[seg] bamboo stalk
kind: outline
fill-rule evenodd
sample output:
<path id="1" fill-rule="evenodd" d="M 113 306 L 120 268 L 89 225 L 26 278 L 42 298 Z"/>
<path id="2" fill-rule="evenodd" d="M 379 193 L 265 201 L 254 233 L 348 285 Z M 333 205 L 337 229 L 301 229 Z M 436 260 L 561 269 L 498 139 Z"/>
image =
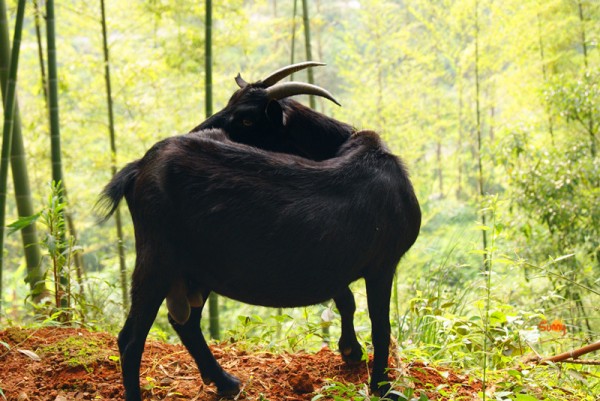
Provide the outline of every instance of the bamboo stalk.
<path id="1" fill-rule="evenodd" d="M 54 0 L 46 0 L 46 18 L 47 40 L 48 66 L 48 103 L 50 120 L 51 142 L 52 168 L 52 179 L 57 183 L 64 183 L 62 168 L 61 149 L 59 115 L 58 90 L 57 67 L 55 32 Z"/>
<path id="2" fill-rule="evenodd" d="M 547 72 L 545 50 L 545 45 L 543 39 L 542 21 L 540 12 L 538 9 L 537 16 L 537 26 L 538 38 L 539 52 L 541 63 L 542 75 L 544 84 L 547 84 L 548 80 L 548 76 Z M 554 122 L 552 112 L 547 98 L 544 102 L 545 111 L 547 116 L 548 124 L 548 131 L 551 139 L 551 143 L 554 147 Z M 541 7 L 541 0 L 538 0 L 538 8 Z"/>
<path id="3" fill-rule="evenodd" d="M 34 212 L 24 146 L 21 129 L 21 122 L 18 101 L 15 96 L 12 132 L 12 144 L 10 161 L 18 215 L 22 217 L 32 216 Z M 37 302 L 45 296 L 46 289 L 41 269 L 41 253 L 35 221 L 21 230 L 21 235 L 27 271 L 26 282 L 29 284 L 33 302 Z M 10 44 L 6 14 L 5 1 L 0 0 L 0 86 L 2 90 L 2 97 L 5 98 L 8 82 L 8 75 L 10 55 Z"/>
<path id="4" fill-rule="evenodd" d="M 34 15 L 36 36 L 38 48 L 38 56 L 41 73 L 42 81 L 42 87 L 44 98 L 47 102 L 48 96 L 48 86 L 46 78 L 47 76 L 45 69 L 45 62 L 43 53 L 42 38 L 41 31 L 40 16 L 41 12 L 37 0 L 33 0 L 34 10 Z"/>
<path id="5" fill-rule="evenodd" d="M 205 19 L 205 116 L 209 118 L 213 113 L 212 84 L 212 0 L 206 0 Z"/>
<path id="6" fill-rule="evenodd" d="M 310 61 L 313 59 L 312 56 L 311 44 L 310 25 L 308 7 L 307 0 L 302 0 L 303 12 L 303 20 L 304 28 L 305 42 L 306 60 Z M 309 68 L 307 71 L 308 83 L 314 84 L 314 79 L 313 70 Z M 316 108 L 316 101 L 314 95 L 309 95 L 309 103 L 311 108 L 314 109 Z"/>
<path id="7" fill-rule="evenodd" d="M 480 34 L 479 11 L 479 1 L 476 0 L 474 5 L 475 23 L 475 34 L 474 38 L 475 46 L 475 78 L 476 123 L 477 151 L 478 185 L 479 199 L 480 205 L 485 195 L 484 185 L 482 155 L 482 133 L 481 110 L 480 69 L 479 71 L 480 57 L 480 51 L 479 44 Z M 488 252 L 488 246 L 487 233 L 485 228 L 486 225 L 486 212 L 482 207 L 481 214 L 482 226 L 485 227 L 481 231 L 482 235 L 483 258 L 484 270 L 487 274 L 486 281 L 487 292 L 486 313 L 484 321 L 484 341 L 483 372 L 482 385 L 483 401 L 486 401 L 488 361 L 488 335 L 487 337 L 489 318 L 489 296 L 490 286 L 491 264 Z"/>
<path id="8" fill-rule="evenodd" d="M 49 113 L 51 145 L 52 180 L 61 186 L 62 190 L 59 195 L 65 202 L 68 198 L 62 168 L 60 137 L 59 106 L 58 101 L 58 87 L 55 33 L 54 0 L 46 1 L 46 27 L 48 74 L 46 77 L 41 40 L 41 34 L 38 38 L 38 54 L 40 62 L 42 84 L 44 89 L 44 97 Z M 77 279 L 79 284 L 80 294 L 81 299 L 85 297 L 83 281 L 83 259 L 81 253 L 76 253 L 74 257 Z M 77 233 L 72 215 L 66 208 L 64 214 L 65 220 L 71 236 L 77 240 Z M 39 32 L 39 23 L 37 2 L 34 2 L 36 13 L 36 32 Z M 63 286 L 67 286 L 70 278 L 63 275 L 61 279 Z"/>
<path id="9" fill-rule="evenodd" d="M 2 143 L 0 165 L 0 295 L 2 292 L 2 274 L 4 266 L 4 247 L 7 188 L 7 180 L 11 149 L 12 149 L 13 118 L 15 109 L 16 97 L 16 86 L 21 38 L 25 8 L 25 0 L 19 0 L 17 7 L 13 44 L 8 77 L 4 107 L 3 141 Z"/>
<path id="10" fill-rule="evenodd" d="M 63 191 L 58 191 L 59 202 L 64 202 L 67 198 L 62 165 L 59 111 L 57 61 L 55 23 L 54 0 L 46 0 L 46 25 L 47 47 L 48 77 L 48 105 L 50 125 L 51 151 L 52 181 L 61 187 Z M 60 278 L 61 284 L 65 289 L 69 283 L 68 272 L 60 272 Z M 70 228 L 73 229 L 71 217 L 65 212 L 67 215 L 66 221 Z M 82 272 L 79 265 L 77 269 L 78 280 L 82 281 Z M 67 299 L 63 298 L 61 302 L 62 307 L 67 307 Z M 83 284 L 79 287 L 83 290 Z M 72 236 L 75 235 L 71 229 Z"/>
<path id="11" fill-rule="evenodd" d="M 108 117 L 109 123 L 108 125 L 110 138 L 111 160 L 111 170 L 113 177 L 117 172 L 117 161 L 116 157 L 117 153 L 113 106 L 112 90 L 110 72 L 110 61 L 107 34 L 106 20 L 105 1 L 101 0 L 101 19 L 103 43 L 103 49 L 105 73 L 105 79 L 107 98 Z M 124 240 L 120 210 L 118 205 L 115 214 L 115 221 L 117 232 L 117 244 L 119 260 L 121 288 L 122 292 L 122 301 L 125 315 L 129 309 L 129 303 L 127 279 L 127 273 L 125 257 Z"/>
<path id="12" fill-rule="evenodd" d="M 296 28 L 297 5 L 297 0 L 294 0 L 293 6 L 292 27 L 291 49 L 290 64 L 290 65 L 294 64 L 295 60 L 295 56 Z M 292 82 L 293 80 L 293 75 L 295 74 L 291 74 L 290 79 Z"/>
<path id="13" fill-rule="evenodd" d="M 213 114 L 212 83 L 212 0 L 206 0 L 205 17 L 205 108 L 206 118 Z M 218 297 L 216 293 L 212 292 L 209 296 L 208 302 L 209 312 L 209 330 L 211 338 L 216 339 L 220 339 L 219 312 Z"/>
<path id="14" fill-rule="evenodd" d="M 477 149 L 478 189 L 480 200 L 481 201 L 485 195 L 483 172 L 482 154 L 482 133 L 481 110 L 481 103 L 480 76 L 479 65 L 480 61 L 479 44 L 480 29 L 479 20 L 479 13 L 478 9 L 479 5 L 479 1 L 475 1 L 475 35 L 474 39 L 475 43 L 475 81 L 476 91 L 475 95 L 476 107 L 476 127 Z M 486 253 L 485 253 L 488 248 L 487 234 L 485 228 L 482 232 L 482 242 L 484 253 L 483 255 L 485 271 L 489 273 L 489 260 Z M 481 213 L 482 226 L 486 226 L 486 215 L 484 210 Z"/>
<path id="15" fill-rule="evenodd" d="M 586 27 L 582 1 L 578 0 L 578 14 L 580 22 L 581 30 L 581 42 L 583 53 L 583 57 L 585 73 L 589 72 L 589 61 L 587 40 Z M 594 132 L 594 115 L 590 112 L 589 117 L 588 125 L 586 128 L 590 136 L 590 149 L 592 158 L 596 157 L 597 151 L 597 139 Z"/>

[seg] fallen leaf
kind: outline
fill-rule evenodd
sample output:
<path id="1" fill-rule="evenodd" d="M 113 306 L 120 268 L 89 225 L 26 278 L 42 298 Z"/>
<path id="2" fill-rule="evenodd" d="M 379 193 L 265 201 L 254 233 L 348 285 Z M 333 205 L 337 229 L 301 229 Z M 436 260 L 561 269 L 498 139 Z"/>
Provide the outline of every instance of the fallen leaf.
<path id="1" fill-rule="evenodd" d="M 41 361 L 41 359 L 35 352 L 28 350 L 21 349 L 17 349 L 17 351 L 27 356 L 33 360 L 36 361 Z"/>

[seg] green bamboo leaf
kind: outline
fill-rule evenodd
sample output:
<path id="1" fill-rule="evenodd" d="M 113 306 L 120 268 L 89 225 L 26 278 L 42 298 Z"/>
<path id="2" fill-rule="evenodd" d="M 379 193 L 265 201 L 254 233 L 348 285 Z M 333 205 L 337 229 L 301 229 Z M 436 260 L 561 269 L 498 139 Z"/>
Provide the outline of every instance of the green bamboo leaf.
<path id="1" fill-rule="evenodd" d="M 491 321 L 495 324 L 500 323 L 505 323 L 507 320 L 506 315 L 503 313 L 499 311 L 494 311 L 490 316 Z"/>
<path id="2" fill-rule="evenodd" d="M 55 236 L 51 234 L 47 234 L 45 239 L 46 245 L 50 254 L 53 255 L 55 255 L 57 249 L 56 244 L 56 240 Z"/>
<path id="3" fill-rule="evenodd" d="M 552 260 L 550 263 L 551 264 L 559 262 L 563 260 L 571 258 L 575 256 L 575 254 L 574 253 L 570 254 L 564 255 Z"/>
<path id="4" fill-rule="evenodd" d="M 512 400 L 517 401 L 539 401 L 539 399 L 533 396 L 525 394 L 516 394 L 514 399 Z"/>
<path id="5" fill-rule="evenodd" d="M 29 226 L 37 221 L 42 213 L 37 213 L 31 216 L 21 217 L 12 223 L 8 224 L 9 230 L 7 231 L 7 235 L 10 235 Z"/>

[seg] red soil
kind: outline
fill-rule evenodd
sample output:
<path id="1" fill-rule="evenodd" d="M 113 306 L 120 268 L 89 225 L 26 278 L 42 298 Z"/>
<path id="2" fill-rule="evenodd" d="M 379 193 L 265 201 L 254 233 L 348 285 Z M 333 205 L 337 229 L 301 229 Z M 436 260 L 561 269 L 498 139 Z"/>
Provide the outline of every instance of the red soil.
<path id="1" fill-rule="evenodd" d="M 8 401 L 46 400 L 50 401 L 83 400 L 121 400 L 123 396 L 116 338 L 106 333 L 96 333 L 74 328 L 43 328 L 38 330 L 11 328 L 0 332 L 0 388 Z M 319 392 L 332 381 L 363 389 L 368 380 L 367 368 L 364 363 L 352 366 L 343 363 L 339 355 L 326 348 L 314 354 L 304 353 L 289 354 L 255 353 L 250 354 L 236 348 L 235 344 L 219 344 L 211 347 L 215 356 L 226 370 L 242 380 L 243 388 L 236 400 L 260 400 L 281 401 L 310 400 Z M 147 340 L 140 376 L 145 400 L 198 400 L 219 401 L 214 385 L 203 385 L 193 360 L 182 346 Z M 441 368 L 434 368 L 415 363 L 398 365 L 391 359 L 392 372 L 404 388 L 412 387 L 417 395 L 422 391 L 431 399 L 446 399 L 440 392 L 453 395 L 453 399 L 473 400 L 482 386 L 469 378 Z M 332 396 L 324 396 L 321 400 L 332 400 Z"/>

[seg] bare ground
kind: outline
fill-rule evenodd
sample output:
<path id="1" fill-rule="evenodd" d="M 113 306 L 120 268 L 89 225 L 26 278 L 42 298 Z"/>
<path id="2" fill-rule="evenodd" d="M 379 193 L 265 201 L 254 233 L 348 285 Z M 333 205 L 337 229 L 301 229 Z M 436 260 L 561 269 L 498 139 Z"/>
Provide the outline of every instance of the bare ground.
<path id="1" fill-rule="evenodd" d="M 123 392 L 116 339 L 113 335 L 72 328 L 53 328 L 31 329 L 10 328 L 0 332 L 0 387 L 7 401 L 45 400 L 52 401 L 79 400 L 123 400 Z M 237 348 L 235 344 L 219 344 L 211 347 L 214 354 L 224 368 L 242 380 L 244 388 L 235 400 L 280 401 L 311 400 L 317 393 L 328 394 L 321 389 L 334 381 L 362 389 L 368 380 L 367 364 L 346 365 L 337 353 L 325 348 L 316 353 L 254 353 L 250 354 Z M 147 340 L 140 375 L 144 398 L 148 400 L 183 400 L 218 401 L 215 386 L 203 384 L 193 361 L 183 346 Z M 440 388 L 455 399 L 474 400 L 482 385 L 467 376 L 445 369 L 426 366 L 421 363 L 397 362 L 390 358 L 393 374 L 403 385 L 413 388 L 417 395 L 422 392 L 430 399 L 448 399 L 440 394 Z M 338 392 L 339 400 L 347 397 Z M 327 394 L 322 400 L 333 400 Z"/>

